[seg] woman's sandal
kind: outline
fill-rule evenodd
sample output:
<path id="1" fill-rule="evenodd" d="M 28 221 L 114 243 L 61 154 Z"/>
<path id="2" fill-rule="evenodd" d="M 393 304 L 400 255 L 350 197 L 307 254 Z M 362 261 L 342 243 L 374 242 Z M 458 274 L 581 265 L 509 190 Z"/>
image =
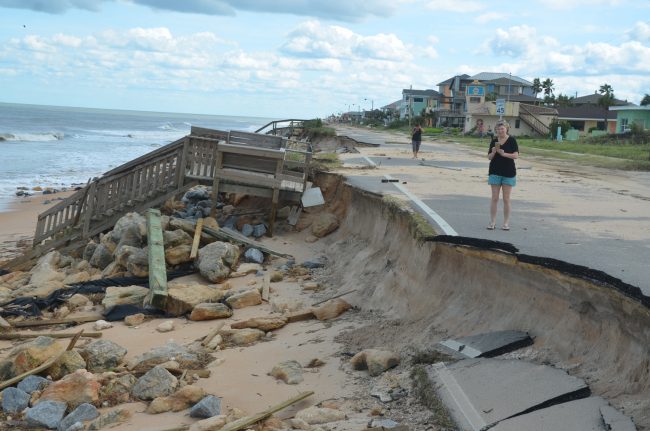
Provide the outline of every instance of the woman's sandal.
<path id="1" fill-rule="evenodd" d="M 495 230 L 496 227 L 495 224 L 491 224 L 487 226 L 486 229 L 489 230 Z"/>
<path id="2" fill-rule="evenodd" d="M 504 225 L 500 228 L 505 231 L 509 231 L 510 229 L 509 225 Z"/>

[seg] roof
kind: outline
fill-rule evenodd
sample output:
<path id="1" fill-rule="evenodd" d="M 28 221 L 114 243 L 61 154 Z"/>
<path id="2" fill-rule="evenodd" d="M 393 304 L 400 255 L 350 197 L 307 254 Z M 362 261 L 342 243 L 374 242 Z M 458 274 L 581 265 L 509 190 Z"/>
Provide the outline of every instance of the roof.
<path id="1" fill-rule="evenodd" d="M 544 101 L 540 99 L 533 96 L 525 95 L 521 94 L 523 95 L 515 95 L 505 96 L 499 95 L 498 98 L 504 98 L 510 101 L 516 102 L 533 103 L 543 102 Z"/>
<path id="2" fill-rule="evenodd" d="M 571 103 L 575 105 L 582 105 L 587 104 L 598 105 L 600 99 L 603 95 L 599 93 L 595 93 L 589 95 L 577 97 L 571 100 Z M 628 105 L 629 102 L 614 98 L 613 101 L 615 105 Z"/>
<path id="3" fill-rule="evenodd" d="M 380 108 L 383 109 L 397 109 L 400 107 L 402 100 L 400 99 L 382 107 Z"/>
<path id="4" fill-rule="evenodd" d="M 471 79 L 481 81 L 493 81 L 504 78 L 509 79 L 515 82 L 528 86 L 532 86 L 532 83 L 524 79 L 517 76 L 511 75 L 510 73 L 488 72 L 481 72 L 471 77 Z"/>
<path id="5" fill-rule="evenodd" d="M 418 96 L 425 96 L 436 97 L 440 96 L 440 93 L 436 91 L 431 89 L 423 90 L 403 89 L 402 92 L 403 96 L 405 94 L 409 95 Z"/>
<path id="6" fill-rule="evenodd" d="M 558 109 L 553 107 L 549 107 L 534 105 L 523 103 L 519 104 L 526 109 L 531 113 L 537 115 L 558 115 Z"/>
<path id="7" fill-rule="evenodd" d="M 605 112 L 602 107 L 590 105 L 584 105 L 580 106 L 558 107 L 557 110 L 559 119 L 573 119 L 584 120 L 588 119 L 603 120 L 605 117 Z M 607 120 L 616 119 L 616 112 L 611 111 L 607 111 Z"/>
<path id="8" fill-rule="evenodd" d="M 650 111 L 650 105 L 643 106 L 639 106 L 633 105 L 629 104 L 631 105 L 617 106 L 611 106 L 609 109 L 613 111 L 638 110 L 647 111 Z"/>
<path id="9" fill-rule="evenodd" d="M 470 76 L 466 74 L 461 74 L 463 75 L 457 75 L 450 78 L 437 84 L 438 86 L 450 84 L 456 77 L 458 77 L 462 80 L 469 80 L 470 78 Z"/>

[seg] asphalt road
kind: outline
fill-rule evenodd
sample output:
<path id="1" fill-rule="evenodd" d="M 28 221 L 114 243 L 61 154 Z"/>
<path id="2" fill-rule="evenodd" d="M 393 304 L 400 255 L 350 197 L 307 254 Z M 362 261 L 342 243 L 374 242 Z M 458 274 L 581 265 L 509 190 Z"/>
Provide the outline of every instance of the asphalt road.
<path id="1" fill-rule="evenodd" d="M 650 244 L 640 240 L 625 240 L 615 237 L 591 236 L 569 226 L 571 222 L 579 221 L 581 217 L 588 221 L 598 221 L 604 218 L 573 216 L 549 217 L 544 204 L 518 201 L 513 212 L 517 227 L 507 232 L 499 230 L 491 231 L 485 229 L 489 202 L 489 191 L 486 186 L 486 197 L 478 197 L 459 194 L 438 196 L 434 199 L 426 196 L 417 196 L 443 219 L 461 236 L 490 239 L 512 243 L 524 254 L 556 259 L 602 271 L 627 283 L 640 287 L 646 296 L 650 296 L 650 280 L 647 275 L 647 266 L 650 261 Z M 381 183 L 381 176 L 357 176 L 347 171 L 348 182 L 371 191 L 383 193 L 400 193 L 392 183 Z M 374 163 L 389 166 L 418 165 L 421 161 L 405 158 L 369 157 Z M 361 130 L 349 131 L 341 132 L 360 141 L 384 145 L 383 140 L 377 134 Z M 447 169 L 476 167 L 482 163 L 474 161 L 454 162 L 424 161 Z M 435 146 L 435 151 L 453 151 L 463 154 L 463 147 L 447 146 Z M 356 164 L 368 163 L 362 156 L 347 161 Z M 407 181 L 405 187 L 416 178 L 401 174 L 400 181 Z M 434 145 L 423 143 L 423 150 L 434 150 Z M 486 173 L 488 163 L 484 162 Z M 648 223 L 640 219 L 639 223 Z M 397 144 L 391 143 L 392 149 Z M 599 192 L 594 189 L 594 196 Z"/>

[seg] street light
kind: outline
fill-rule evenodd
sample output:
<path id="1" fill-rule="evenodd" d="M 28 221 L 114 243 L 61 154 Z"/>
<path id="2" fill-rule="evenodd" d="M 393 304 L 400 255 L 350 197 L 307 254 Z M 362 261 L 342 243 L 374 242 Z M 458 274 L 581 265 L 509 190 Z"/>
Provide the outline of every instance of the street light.
<path id="1" fill-rule="evenodd" d="M 374 100 L 372 99 L 365 98 L 362 100 L 366 101 L 370 100 L 371 102 L 371 111 L 375 110 L 374 109 Z"/>

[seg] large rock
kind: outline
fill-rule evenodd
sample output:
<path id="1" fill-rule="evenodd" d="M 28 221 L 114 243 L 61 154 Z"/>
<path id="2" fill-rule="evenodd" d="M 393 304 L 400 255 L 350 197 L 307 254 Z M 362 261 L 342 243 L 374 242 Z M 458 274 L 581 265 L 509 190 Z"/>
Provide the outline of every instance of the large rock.
<path id="1" fill-rule="evenodd" d="M 131 315 L 127 316 L 124 318 L 124 322 L 126 326 L 138 326 L 143 323 L 144 323 L 145 319 L 146 316 L 142 313 L 138 313 Z"/>
<path id="2" fill-rule="evenodd" d="M 385 371 L 398 365 L 400 361 L 399 355 L 393 352 L 375 349 L 365 349 L 352 357 L 351 362 L 352 367 L 356 370 L 361 370 L 368 369 L 370 376 L 377 376 Z"/>
<path id="3" fill-rule="evenodd" d="M 37 264 L 31 269 L 30 273 L 31 275 L 29 283 L 35 285 L 39 285 L 55 281 L 62 281 L 65 277 L 65 273 L 57 271 L 58 269 L 58 264 L 61 258 L 61 256 L 58 251 L 51 251 L 39 259 Z"/>
<path id="4" fill-rule="evenodd" d="M 116 367 L 122 360 L 127 353 L 127 349 L 109 340 L 101 339 L 89 344 L 78 351 L 85 360 L 87 365 L 87 369 L 92 372 L 100 372 L 107 371 Z"/>
<path id="5" fill-rule="evenodd" d="M 129 419 L 133 415 L 130 411 L 126 409 L 117 409 L 101 415 L 96 419 L 89 424 L 88 425 L 88 431 L 93 431 L 97 430 L 113 425 L 121 423 Z"/>
<path id="6" fill-rule="evenodd" d="M 125 268 L 127 268 L 128 264 L 128 259 L 133 255 L 137 253 L 142 250 L 141 248 L 128 245 L 120 245 L 116 250 L 114 254 L 116 263 Z"/>
<path id="7" fill-rule="evenodd" d="M 254 343 L 261 339 L 265 336 L 265 332 L 257 329 L 246 328 L 244 329 L 223 329 L 219 332 L 225 344 L 238 346 L 249 345 Z"/>
<path id="8" fill-rule="evenodd" d="M 197 305 L 201 303 L 216 302 L 220 300 L 224 297 L 224 291 L 213 285 L 193 284 L 173 284 L 168 287 L 168 294 L 165 311 L 171 315 L 176 316 L 180 316 L 191 311 Z"/>
<path id="9" fill-rule="evenodd" d="M 251 328 L 255 328 L 266 332 L 278 329 L 286 325 L 288 321 L 288 318 L 283 316 L 277 315 L 279 316 L 257 317 L 248 319 L 244 321 L 238 322 L 231 324 L 231 328 L 236 329 Z"/>
<path id="10" fill-rule="evenodd" d="M 66 431 L 73 425 L 77 422 L 84 422 L 92 420 L 96 418 L 100 415 L 96 407 L 87 403 L 85 403 L 80 405 L 64 418 L 60 423 L 58 427 L 58 431 Z"/>
<path id="11" fill-rule="evenodd" d="M 90 274 L 86 271 L 81 271 L 79 272 L 67 275 L 62 281 L 64 285 L 72 285 L 87 282 L 90 278 Z"/>
<path id="12" fill-rule="evenodd" d="M 144 299 L 149 292 L 149 289 L 141 286 L 132 286 L 112 286 L 107 288 L 105 294 L 102 304 L 107 310 L 117 305 L 131 304 L 133 305 L 142 306 Z"/>
<path id="13" fill-rule="evenodd" d="M 131 399 L 131 392 L 132 388 L 138 379 L 131 374 L 126 374 L 121 376 L 113 378 L 103 384 L 100 390 L 100 400 L 102 405 L 113 406 L 129 402 Z"/>
<path id="14" fill-rule="evenodd" d="M 191 245 L 178 245 L 178 246 L 166 249 L 165 252 L 165 259 L 167 264 L 173 266 L 192 261 L 193 260 L 190 256 L 191 252 Z"/>
<path id="15" fill-rule="evenodd" d="M 250 289 L 245 291 L 235 293 L 231 295 L 226 299 L 226 302 L 231 308 L 236 309 L 262 304 L 262 300 L 260 292 L 256 289 Z"/>
<path id="16" fill-rule="evenodd" d="M 156 398 L 151 403 L 147 409 L 146 412 L 150 414 L 156 414 L 170 411 L 177 412 L 191 407 L 205 397 L 205 390 L 197 386 L 189 385 L 183 387 L 170 396 Z"/>
<path id="17" fill-rule="evenodd" d="M 100 383 L 93 374 L 85 370 L 78 370 L 73 373 L 66 376 L 60 380 L 52 383 L 42 392 L 39 403 L 45 400 L 61 401 L 67 404 L 69 408 L 73 409 L 84 403 L 99 405 L 99 397 Z"/>
<path id="18" fill-rule="evenodd" d="M 137 380 L 132 389 L 132 394 L 136 399 L 145 400 L 152 400 L 156 398 L 171 395 L 175 390 L 178 384 L 178 380 L 170 373 L 165 369 L 159 366 L 156 366 Z"/>
<path id="19" fill-rule="evenodd" d="M 30 394 L 36 391 L 40 391 L 51 383 L 51 381 L 45 378 L 40 376 L 31 375 L 24 378 L 17 386 L 17 388 L 29 394 Z"/>
<path id="20" fill-rule="evenodd" d="M 166 345 L 154 348 L 136 357 L 128 363 L 128 369 L 136 373 L 146 372 L 158 365 L 174 360 L 184 369 L 201 369 L 210 358 L 190 351 L 185 347 L 169 341 Z"/>
<path id="21" fill-rule="evenodd" d="M 312 234 L 317 237 L 321 238 L 327 235 L 335 230 L 339 227 L 339 222 L 337 218 L 334 214 L 328 212 L 324 212 L 319 214 L 317 218 L 313 221 L 312 226 Z"/>
<path id="22" fill-rule="evenodd" d="M 66 406 L 65 402 L 62 402 L 50 400 L 46 400 L 38 403 L 37 405 L 32 408 L 27 410 L 25 417 L 26 421 L 32 425 L 41 426 L 51 429 L 56 429 L 60 423 L 66 411 Z"/>
<path id="23" fill-rule="evenodd" d="M 270 374 L 277 379 L 284 381 L 285 383 L 294 385 L 300 383 L 304 380 L 303 377 L 302 367 L 297 361 L 293 360 L 288 360 L 280 363 L 274 366 Z"/>
<path id="24" fill-rule="evenodd" d="M 218 241 L 207 245 L 199 250 L 197 264 L 201 275 L 212 282 L 220 282 L 224 281 L 230 272 L 232 267 L 236 265 L 240 254 L 239 247 L 229 243 L 221 242 Z"/>
<path id="25" fill-rule="evenodd" d="M 104 244 L 98 244 L 89 260 L 89 264 L 94 267 L 96 267 L 103 270 L 111 263 L 113 262 L 113 251 L 109 247 Z"/>
<path id="26" fill-rule="evenodd" d="M 330 300 L 318 307 L 311 308 L 317 319 L 322 320 L 328 320 L 336 317 L 351 308 L 351 305 L 342 299 L 338 298 L 336 299 Z"/>
<path id="27" fill-rule="evenodd" d="M 345 414 L 339 410 L 328 408 L 321 408 L 313 406 L 296 413 L 295 418 L 303 421 L 310 425 L 327 423 L 346 419 Z"/>
<path id="28" fill-rule="evenodd" d="M 233 313 L 232 309 L 226 305 L 221 303 L 200 303 L 193 308 L 189 318 L 190 320 L 195 321 L 211 320 L 231 317 Z"/>
<path id="29" fill-rule="evenodd" d="M 264 257 L 263 253 L 259 250 L 255 248 L 251 248 L 247 249 L 244 256 L 248 262 L 253 262 L 258 264 L 262 264 L 264 261 Z"/>
<path id="30" fill-rule="evenodd" d="M 111 233 L 114 241 L 119 244 L 131 245 L 139 248 L 147 234 L 146 222 L 146 218 L 138 213 L 132 212 L 126 214 L 117 221 Z"/>
<path id="31" fill-rule="evenodd" d="M 144 277 L 148 276 L 148 249 L 138 249 L 131 254 L 128 258 L 126 267 L 129 272 L 134 276 L 139 277 Z"/>
<path id="32" fill-rule="evenodd" d="M 98 244 L 94 241 L 92 240 L 88 242 L 88 243 L 85 247 L 82 256 L 83 260 L 84 260 L 88 262 L 94 253 L 95 250 Z"/>
<path id="33" fill-rule="evenodd" d="M 207 431 L 220 430 L 227 422 L 227 415 L 218 415 L 207 419 L 201 420 L 195 423 L 190 426 L 189 431 Z"/>
<path id="34" fill-rule="evenodd" d="M 0 361 L 0 381 L 7 380 L 37 367 L 52 358 L 63 352 L 66 349 L 54 339 L 49 337 L 40 336 L 32 341 L 17 347 L 10 352 L 7 359 Z"/>
<path id="35" fill-rule="evenodd" d="M 221 399 L 212 395 L 208 395 L 202 399 L 190 409 L 190 417 L 199 418 L 210 418 L 221 414 Z"/>
<path id="36" fill-rule="evenodd" d="M 54 380 L 58 380 L 69 374 L 81 369 L 86 369 L 86 362 L 77 350 L 73 350 L 64 352 L 62 356 L 45 372 Z"/>
<path id="37" fill-rule="evenodd" d="M 176 247 L 182 245 L 192 245 L 194 239 L 187 233 L 181 229 L 177 229 L 172 231 L 166 231 L 163 233 L 164 241 L 164 246 L 166 249 Z"/>
<path id="38" fill-rule="evenodd" d="M 22 390 L 13 387 L 9 387 L 2 391 L 2 409 L 4 413 L 9 414 L 16 414 L 23 411 L 24 409 L 28 407 L 30 399 L 30 394 Z"/>

